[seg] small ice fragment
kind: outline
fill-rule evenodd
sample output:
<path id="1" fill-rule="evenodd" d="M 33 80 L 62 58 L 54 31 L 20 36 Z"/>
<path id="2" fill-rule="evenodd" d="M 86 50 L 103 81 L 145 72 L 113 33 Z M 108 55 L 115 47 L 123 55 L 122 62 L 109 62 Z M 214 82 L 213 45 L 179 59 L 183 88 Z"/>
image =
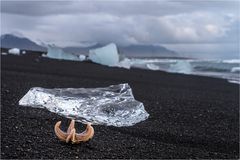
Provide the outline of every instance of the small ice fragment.
<path id="1" fill-rule="evenodd" d="M 43 57 L 48 57 L 47 54 L 43 53 L 42 56 Z"/>
<path id="2" fill-rule="evenodd" d="M 10 54 L 19 55 L 20 53 L 20 49 L 16 48 L 11 48 L 13 49 L 9 49 L 8 52 Z"/>
<path id="3" fill-rule="evenodd" d="M 1 55 L 7 55 L 7 53 L 6 52 L 2 52 Z"/>
<path id="4" fill-rule="evenodd" d="M 226 63 L 238 63 L 239 64 L 240 63 L 240 59 L 231 59 L 227 60 L 224 60 L 221 62 Z"/>
<path id="5" fill-rule="evenodd" d="M 89 50 L 89 59 L 94 62 L 97 63 L 104 65 L 111 66 L 117 66 L 119 61 L 119 57 L 116 45 L 117 44 L 111 43 L 105 46 L 100 48 L 94 49 Z"/>
<path id="6" fill-rule="evenodd" d="M 22 54 L 26 54 L 26 51 L 22 51 Z"/>
<path id="7" fill-rule="evenodd" d="M 233 83 L 240 84 L 240 81 L 238 80 L 228 80 L 228 82 Z"/>
<path id="8" fill-rule="evenodd" d="M 240 74 L 240 67 L 233 67 L 231 70 L 231 72 L 239 72 Z"/>
<path id="9" fill-rule="evenodd" d="M 135 100 L 131 89 L 128 84 L 120 84 L 118 85 L 112 85 L 108 87 L 102 88 L 62 88 L 48 89 L 37 87 L 31 88 L 26 94 L 19 102 L 19 105 L 30 106 L 36 108 L 45 108 L 50 111 L 66 117 L 75 119 L 77 121 L 84 122 L 90 122 L 96 124 L 111 126 L 110 125 L 119 127 L 124 126 L 131 126 L 139 122 L 143 121 L 147 119 L 149 115 L 146 111 L 143 104 L 139 101 Z"/>
<path id="10" fill-rule="evenodd" d="M 131 67 L 131 60 L 128 58 L 124 58 L 123 60 L 118 63 L 118 67 L 127 68 L 125 69 L 130 69 Z"/>
<path id="11" fill-rule="evenodd" d="M 146 64 L 147 68 L 151 70 L 159 70 L 159 66 L 156 65 L 152 63 L 148 63 L 150 64 Z"/>
<path id="12" fill-rule="evenodd" d="M 86 56 L 84 55 L 79 55 L 79 60 L 82 61 L 86 60 Z"/>
<path id="13" fill-rule="evenodd" d="M 77 56 L 69 53 L 65 53 L 61 48 L 51 45 L 48 45 L 47 48 L 48 48 L 47 57 L 55 59 L 65 60 L 69 60 L 78 61 L 79 59 Z"/>
<path id="14" fill-rule="evenodd" d="M 170 72 L 181 73 L 187 74 L 191 74 L 192 70 L 192 67 L 189 61 L 185 60 L 177 60 L 177 61 L 175 64 L 171 64 L 170 67 Z"/>

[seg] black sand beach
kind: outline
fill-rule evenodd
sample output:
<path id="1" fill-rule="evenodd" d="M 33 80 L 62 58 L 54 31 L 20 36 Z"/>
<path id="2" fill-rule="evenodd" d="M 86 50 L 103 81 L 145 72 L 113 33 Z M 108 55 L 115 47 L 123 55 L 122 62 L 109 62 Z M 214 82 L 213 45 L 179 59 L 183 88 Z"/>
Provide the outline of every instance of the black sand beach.
<path id="1" fill-rule="evenodd" d="M 136 69 L 132 69 L 128 70 L 119 68 L 111 68 L 87 62 L 76 62 L 52 60 L 35 56 L 20 56 L 9 55 L 5 56 L 1 56 L 1 158 L 6 159 L 19 158 L 17 159 L 40 158 L 56 159 L 91 158 L 225 158 L 239 158 L 239 85 L 228 83 L 227 80 L 189 75 L 173 74 L 157 71 L 151 71 Z M 27 91 L 32 87 L 44 87 L 48 88 L 63 87 L 105 87 L 111 85 L 120 83 L 129 83 L 133 90 L 134 95 L 136 99 L 144 103 L 146 111 L 151 115 L 148 119 L 131 127 L 120 127 L 94 126 L 95 130 L 95 136 L 90 142 L 77 145 L 71 145 L 60 142 L 55 136 L 53 128 L 57 121 L 62 120 L 64 129 L 71 120 L 62 117 L 43 109 L 37 109 L 19 106 L 18 102 Z M 79 133 L 84 127 L 79 123 L 77 123 Z"/>

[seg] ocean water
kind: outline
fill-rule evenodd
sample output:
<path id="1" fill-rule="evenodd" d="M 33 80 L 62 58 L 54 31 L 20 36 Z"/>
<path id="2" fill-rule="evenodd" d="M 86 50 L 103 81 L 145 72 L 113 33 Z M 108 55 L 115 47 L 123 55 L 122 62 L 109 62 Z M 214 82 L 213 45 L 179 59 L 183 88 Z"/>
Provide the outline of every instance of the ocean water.
<path id="1" fill-rule="evenodd" d="M 141 58 L 143 59 L 137 58 L 133 58 L 129 61 L 131 61 L 131 67 L 146 69 L 153 70 L 159 70 L 168 72 L 177 73 L 196 75 L 212 77 L 227 79 L 228 81 L 232 83 L 236 83 L 240 84 L 240 59 L 218 60 L 210 60 L 188 59 L 149 59 Z"/>

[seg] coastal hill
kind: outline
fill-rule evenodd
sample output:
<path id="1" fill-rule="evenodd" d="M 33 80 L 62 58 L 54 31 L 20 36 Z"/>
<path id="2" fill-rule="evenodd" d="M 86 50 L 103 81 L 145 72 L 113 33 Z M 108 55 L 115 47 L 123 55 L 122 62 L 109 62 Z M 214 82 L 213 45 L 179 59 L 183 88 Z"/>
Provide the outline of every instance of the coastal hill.
<path id="1" fill-rule="evenodd" d="M 37 44 L 29 39 L 24 37 L 20 37 L 10 34 L 5 34 L 1 36 L 1 47 L 4 48 L 16 48 L 28 50 L 35 51 L 45 51 L 48 50 L 44 47 Z"/>

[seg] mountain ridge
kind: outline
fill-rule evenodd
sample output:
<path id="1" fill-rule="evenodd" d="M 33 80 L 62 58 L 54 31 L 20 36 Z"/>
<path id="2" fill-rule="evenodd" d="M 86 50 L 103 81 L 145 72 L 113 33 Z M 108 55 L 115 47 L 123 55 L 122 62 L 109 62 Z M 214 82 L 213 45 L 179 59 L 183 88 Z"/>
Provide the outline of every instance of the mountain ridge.
<path id="1" fill-rule="evenodd" d="M 37 44 L 29 39 L 25 37 L 20 37 L 10 34 L 3 34 L 5 35 L 1 35 L 1 47 L 8 48 L 16 48 L 34 51 L 47 51 L 46 47 L 41 46 Z"/>

